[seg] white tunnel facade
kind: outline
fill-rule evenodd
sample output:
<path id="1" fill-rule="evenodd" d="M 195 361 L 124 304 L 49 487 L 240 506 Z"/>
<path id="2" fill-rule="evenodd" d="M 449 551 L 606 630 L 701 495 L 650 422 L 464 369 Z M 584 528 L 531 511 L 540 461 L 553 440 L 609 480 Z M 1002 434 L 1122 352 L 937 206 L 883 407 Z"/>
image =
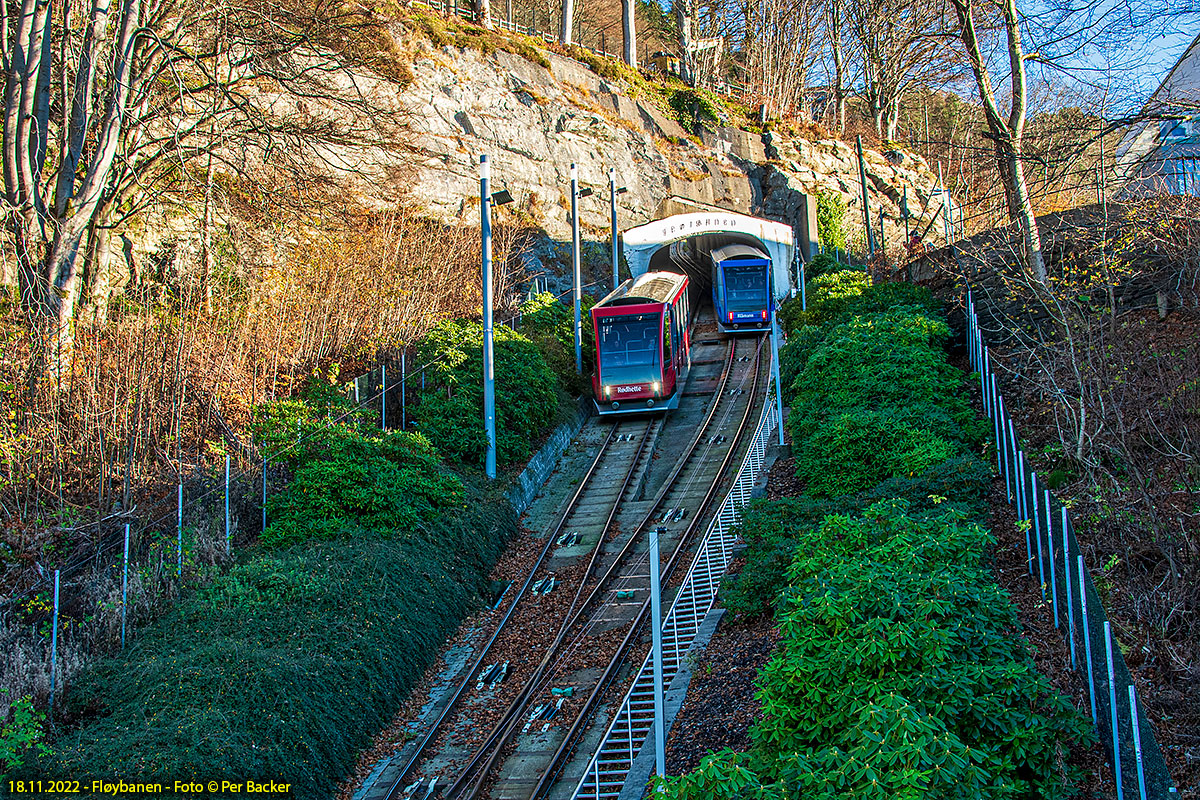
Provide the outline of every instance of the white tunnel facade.
<path id="1" fill-rule="evenodd" d="M 792 289 L 792 266 L 794 254 L 794 232 L 790 226 L 767 220 L 724 211 L 705 211 L 674 215 L 627 230 L 623 235 L 623 252 L 633 278 L 649 272 L 652 257 L 660 250 L 676 242 L 693 237 L 700 237 L 715 243 L 724 243 L 720 234 L 728 234 L 727 241 L 744 241 L 748 238 L 755 240 L 764 248 L 772 263 L 773 295 L 777 301 L 789 296 Z"/>

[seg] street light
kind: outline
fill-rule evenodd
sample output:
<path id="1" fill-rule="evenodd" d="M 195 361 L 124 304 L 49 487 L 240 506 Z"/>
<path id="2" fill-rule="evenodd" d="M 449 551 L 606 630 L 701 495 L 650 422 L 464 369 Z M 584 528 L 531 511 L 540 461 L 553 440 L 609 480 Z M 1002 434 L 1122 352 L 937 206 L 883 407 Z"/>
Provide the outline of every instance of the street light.
<path id="1" fill-rule="evenodd" d="M 580 195 L 578 179 L 578 169 L 576 163 L 571 163 L 570 170 L 571 206 L 572 230 L 572 258 L 574 289 L 574 334 L 576 369 L 578 375 L 582 373 L 581 299 L 580 235 L 580 229 L 578 213 L 578 202 Z"/>

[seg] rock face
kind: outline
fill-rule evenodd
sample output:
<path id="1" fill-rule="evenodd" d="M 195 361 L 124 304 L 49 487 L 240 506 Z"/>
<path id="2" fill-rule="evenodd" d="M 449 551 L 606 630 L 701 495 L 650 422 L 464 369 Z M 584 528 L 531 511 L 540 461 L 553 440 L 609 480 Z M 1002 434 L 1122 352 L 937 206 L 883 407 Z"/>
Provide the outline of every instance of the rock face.
<path id="1" fill-rule="evenodd" d="M 795 224 L 805 193 L 840 191 L 848 205 L 847 223 L 851 236 L 862 228 L 860 184 L 853 146 L 834 140 L 810 141 L 727 128 L 704 132 L 701 144 L 651 101 L 632 97 L 574 60 L 549 53 L 549 70 L 504 51 L 487 56 L 447 49 L 425 51 L 414 63 L 415 82 L 401 96 L 410 114 L 413 145 L 421 154 L 409 190 L 431 212 L 448 220 L 460 218 L 467 206 L 478 203 L 478 153 L 490 154 L 494 189 L 507 188 L 520 206 L 531 213 L 552 239 L 569 240 L 569 164 L 578 164 L 581 186 L 592 186 L 596 193 L 579 201 L 582 229 L 604 239 L 609 226 L 608 169 L 615 168 L 618 185 L 629 190 L 618 198 L 618 225 L 622 230 L 655 219 L 664 200 L 672 195 Z M 900 206 L 906 188 L 913 216 L 926 209 L 937 181 L 920 158 L 902 152 L 900 165 L 893 165 L 880 153 L 866 150 L 865 159 L 873 226 L 882 207 L 888 242 L 899 245 L 905 236 Z M 927 222 L 936 211 L 936 202 L 923 217 Z M 941 222 L 934 222 L 933 232 L 942 233 Z"/>
<path id="2" fill-rule="evenodd" d="M 609 226 L 608 170 L 615 169 L 617 184 L 628 191 L 618 196 L 618 226 L 623 230 L 662 216 L 665 201 L 673 196 L 796 225 L 806 193 L 839 192 L 847 204 L 846 225 L 851 241 L 863 241 L 860 185 L 854 147 L 838 140 L 813 141 L 771 133 L 762 135 L 730 127 L 708 128 L 695 138 L 651 100 L 603 78 L 578 61 L 548 52 L 549 69 L 512 53 L 438 48 L 398 31 L 404 48 L 415 52 L 412 83 L 402 89 L 369 74 L 342 74 L 337 89 L 368 99 L 384 115 L 405 119 L 396 141 L 380 141 L 377 146 L 331 147 L 320 155 L 329 178 L 349 186 L 371 204 L 390 209 L 402 197 L 448 224 L 478 224 L 478 155 L 487 153 L 492 163 L 492 191 L 509 190 L 515 203 L 496 211 L 499 221 L 506 218 L 543 230 L 546 236 L 522 256 L 533 274 L 543 273 L 552 289 L 565 288 L 562 265 L 569 261 L 569 166 L 577 163 L 581 185 L 595 192 L 579 201 L 583 236 L 607 249 Z M 913 214 L 930 220 L 940 201 L 929 201 L 937 180 L 918 157 L 901 152 L 898 166 L 870 149 L 865 155 L 873 227 L 882 207 L 887 241 L 898 246 L 905 237 L 899 207 L 906 189 Z M 115 272 L 135 270 L 138 263 L 160 264 L 180 253 L 198 251 L 198 214 L 155 209 L 144 217 L 123 258 L 108 259 Z M 264 90 L 258 101 L 280 116 L 329 117 L 345 112 L 336 106 L 301 102 Z M 268 260 L 279 243 L 263 230 L 256 253 Z M 937 220 L 930 236 L 940 236 L 943 228 Z M 114 275 L 111 285 L 122 285 L 121 275 Z"/>

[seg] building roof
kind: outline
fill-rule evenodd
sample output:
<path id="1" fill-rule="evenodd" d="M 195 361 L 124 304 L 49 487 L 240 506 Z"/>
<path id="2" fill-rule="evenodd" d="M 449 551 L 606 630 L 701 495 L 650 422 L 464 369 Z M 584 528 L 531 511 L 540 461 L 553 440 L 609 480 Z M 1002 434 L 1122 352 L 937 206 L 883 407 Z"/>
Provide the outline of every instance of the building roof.
<path id="1" fill-rule="evenodd" d="M 673 299 L 678 291 L 684 286 L 687 280 L 684 275 L 668 272 L 648 272 L 624 282 L 608 295 L 603 298 L 594 308 L 642 303 L 666 303 Z"/>
<path id="2" fill-rule="evenodd" d="M 1150 162 L 1175 157 L 1170 150 L 1163 150 L 1165 144 L 1178 145 L 1185 139 L 1200 140 L 1187 125 L 1180 131 L 1181 120 L 1200 114 L 1200 36 L 1198 34 L 1167 74 L 1141 110 L 1144 119 L 1130 126 L 1115 152 L 1115 171 L 1117 179 L 1128 184 L 1135 182 Z"/>

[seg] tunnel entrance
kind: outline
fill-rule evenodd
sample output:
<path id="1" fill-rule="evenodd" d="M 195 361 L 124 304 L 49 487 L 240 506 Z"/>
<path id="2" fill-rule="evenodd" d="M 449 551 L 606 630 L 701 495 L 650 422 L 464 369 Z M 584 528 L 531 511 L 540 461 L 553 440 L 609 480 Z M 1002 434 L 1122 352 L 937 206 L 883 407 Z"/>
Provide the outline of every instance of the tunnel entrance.
<path id="1" fill-rule="evenodd" d="M 693 301 L 712 297 L 713 267 L 713 253 L 735 244 L 760 252 L 770 261 L 770 273 L 775 301 L 790 295 L 795 287 L 792 272 L 794 255 L 793 232 L 790 226 L 768 220 L 722 211 L 714 211 L 679 214 L 630 229 L 623 234 L 623 250 L 633 278 L 651 271 L 668 271 L 686 274 L 695 289 L 692 294 Z"/>

